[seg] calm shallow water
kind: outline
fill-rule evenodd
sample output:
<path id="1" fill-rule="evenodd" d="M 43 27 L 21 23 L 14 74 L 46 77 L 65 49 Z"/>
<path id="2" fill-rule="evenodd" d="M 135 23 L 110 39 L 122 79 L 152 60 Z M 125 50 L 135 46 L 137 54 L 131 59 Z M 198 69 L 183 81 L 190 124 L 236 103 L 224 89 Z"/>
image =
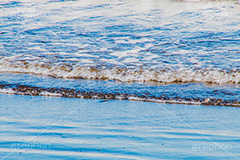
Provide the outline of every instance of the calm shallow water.
<path id="1" fill-rule="evenodd" d="M 130 160 L 137 159 L 144 159 L 148 160 L 155 159 L 230 159 L 236 160 L 240 158 L 239 149 L 240 132 L 239 119 L 239 108 L 233 107 L 216 107 L 167 104 L 162 104 L 146 102 L 120 101 L 112 100 L 108 101 L 68 98 L 31 96 L 9 95 L 0 94 L 0 98 L 6 100 L 0 103 L 1 116 L 0 121 L 0 128 L 1 132 L 0 137 L 0 157 L 3 159 L 120 159 Z"/>

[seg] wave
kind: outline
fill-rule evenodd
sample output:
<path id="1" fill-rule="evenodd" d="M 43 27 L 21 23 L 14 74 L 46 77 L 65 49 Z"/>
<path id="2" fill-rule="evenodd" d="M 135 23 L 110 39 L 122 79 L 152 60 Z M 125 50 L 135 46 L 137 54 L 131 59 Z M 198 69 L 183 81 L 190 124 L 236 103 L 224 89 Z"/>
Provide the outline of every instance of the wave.
<path id="1" fill-rule="evenodd" d="M 240 69 L 230 69 L 208 68 L 181 68 L 177 69 L 165 68 L 154 68 L 143 66 L 128 66 L 106 65 L 103 64 L 99 65 L 95 65 L 93 64 L 89 65 L 80 64 L 62 63 L 26 61 L 26 60 L 19 61 L 15 61 L 10 59 L 5 58 L 0 61 L 0 73 L 25 73 L 39 75 L 45 75 L 57 78 L 78 79 L 105 80 L 113 80 L 123 82 L 158 82 L 167 84 L 182 83 L 193 83 L 198 82 L 202 83 L 225 84 L 240 84 Z"/>

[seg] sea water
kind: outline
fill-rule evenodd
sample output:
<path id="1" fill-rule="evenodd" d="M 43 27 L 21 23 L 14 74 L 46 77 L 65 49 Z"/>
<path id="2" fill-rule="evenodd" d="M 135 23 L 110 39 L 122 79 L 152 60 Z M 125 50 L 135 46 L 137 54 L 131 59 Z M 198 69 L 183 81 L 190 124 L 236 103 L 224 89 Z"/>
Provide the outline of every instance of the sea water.
<path id="1" fill-rule="evenodd" d="M 1 156 L 5 159 L 29 158 L 36 153 L 41 158 L 65 159 L 69 157 L 87 159 L 159 159 L 183 158 L 194 159 L 194 155 L 201 159 L 226 158 L 238 159 L 239 124 L 238 115 L 238 108 L 227 109 L 223 106 L 240 106 L 240 5 L 231 0 L 213 1 L 141 0 L 116 0 L 112 1 L 104 0 L 18 0 L 14 1 L 2 0 L 0 4 L 0 74 L 1 112 Z M 29 150 L 28 154 L 23 154 L 22 150 Z M 178 105 L 168 105 L 163 103 L 173 103 Z M 179 105 L 186 104 L 190 106 Z M 211 150 L 216 152 L 207 152 Z"/>
<path id="2" fill-rule="evenodd" d="M 76 90 L 70 94 L 75 97 L 106 98 L 110 94 L 111 99 L 126 99 L 161 102 L 239 106 L 240 60 L 240 51 L 239 47 L 240 37 L 240 23 L 239 5 L 232 1 L 210 2 L 185 2 L 166 0 L 159 1 L 155 0 L 147 1 L 96 1 L 74 1 L 70 0 L 64 1 L 50 1 L 46 0 L 38 2 L 27 0 L 20 1 L 1 1 L 0 10 L 0 53 L 1 93 L 9 92 L 20 94 L 42 95 L 42 91 L 46 92 L 52 89 L 51 94 L 63 96 L 61 87 L 71 93 L 71 89 L 80 90 L 79 95 Z M 38 87 L 34 92 L 30 87 Z M 58 86 L 51 86 L 57 81 Z"/>
<path id="3" fill-rule="evenodd" d="M 193 159 L 203 159 L 210 160 L 214 159 L 223 160 L 227 159 L 234 160 L 239 160 L 240 122 L 239 116 L 240 112 L 239 108 L 234 107 L 192 105 L 170 104 L 166 104 L 147 102 L 126 101 L 112 100 L 106 101 L 85 99 L 54 97 L 12 95 L 0 94 L 0 99 L 5 101 L 0 103 L 0 160 L 27 160 L 25 159 L 37 160 L 47 159 L 52 160 L 66 160 L 70 159 L 87 160 L 144 160 Z"/>

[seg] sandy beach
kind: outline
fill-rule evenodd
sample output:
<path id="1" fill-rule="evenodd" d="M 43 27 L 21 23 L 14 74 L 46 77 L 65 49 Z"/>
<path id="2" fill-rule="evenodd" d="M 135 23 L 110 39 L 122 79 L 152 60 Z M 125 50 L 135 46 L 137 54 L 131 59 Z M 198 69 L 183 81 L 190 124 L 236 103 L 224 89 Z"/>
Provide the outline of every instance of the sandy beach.
<path id="1" fill-rule="evenodd" d="M 239 159 L 239 137 L 240 133 L 239 120 L 238 116 L 240 112 L 239 108 L 233 107 L 203 106 L 171 104 L 160 104 L 148 102 L 138 102 L 121 100 L 93 100 L 72 98 L 52 97 L 30 96 L 12 95 L 0 94 L 0 99 L 5 100 L 0 102 L 1 117 L 0 120 L 1 127 L 0 142 L 0 158 L 5 159 L 115 159 L 201 159 Z"/>

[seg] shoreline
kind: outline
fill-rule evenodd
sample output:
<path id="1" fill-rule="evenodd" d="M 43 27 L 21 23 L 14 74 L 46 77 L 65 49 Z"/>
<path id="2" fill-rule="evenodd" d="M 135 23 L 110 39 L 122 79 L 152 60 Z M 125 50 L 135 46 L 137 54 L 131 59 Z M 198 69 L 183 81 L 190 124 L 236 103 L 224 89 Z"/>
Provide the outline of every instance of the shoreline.
<path id="1" fill-rule="evenodd" d="M 163 95 L 158 96 L 148 95 L 148 98 L 144 95 L 139 94 L 139 95 L 135 94 L 117 93 L 110 93 L 95 91 L 78 90 L 74 89 L 66 88 L 60 87 L 62 88 L 49 88 L 35 87 L 27 85 L 9 84 L 1 84 L 0 87 L 0 93 L 5 94 L 30 95 L 28 96 L 41 96 L 62 97 L 70 98 L 91 99 L 113 100 L 123 100 L 138 101 L 147 102 L 162 103 L 175 104 L 196 105 L 218 106 L 240 107 L 240 102 L 238 101 L 230 102 L 226 100 L 213 98 L 207 98 L 203 99 L 197 98 L 184 98 L 178 97 L 172 98 L 166 97 Z"/>

